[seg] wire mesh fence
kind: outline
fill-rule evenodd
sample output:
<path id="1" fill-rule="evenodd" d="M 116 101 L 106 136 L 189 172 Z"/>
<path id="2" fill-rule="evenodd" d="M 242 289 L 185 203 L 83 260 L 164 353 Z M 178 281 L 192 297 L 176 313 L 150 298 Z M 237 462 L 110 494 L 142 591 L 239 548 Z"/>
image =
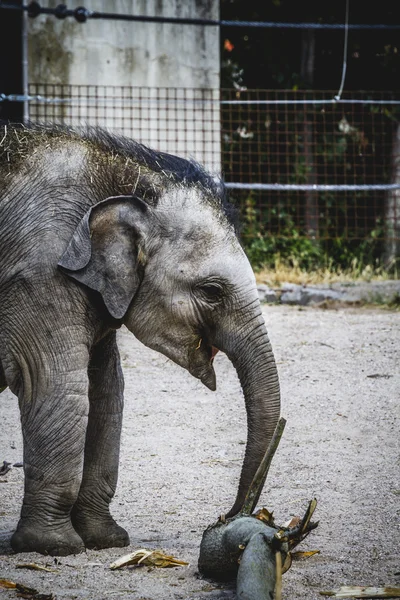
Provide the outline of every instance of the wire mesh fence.
<path id="1" fill-rule="evenodd" d="M 400 183 L 400 132 L 399 128 L 400 106 L 391 94 L 358 92 L 342 102 L 333 102 L 334 92 L 303 91 L 297 92 L 262 90 L 239 92 L 223 91 L 222 118 L 222 151 L 223 169 L 227 181 L 283 184 L 275 189 L 246 189 L 239 192 L 247 224 L 247 234 L 254 239 L 269 236 L 279 237 L 281 244 L 289 238 L 303 236 L 321 242 L 329 253 L 343 253 L 357 246 L 364 253 L 376 258 L 386 255 L 387 260 L 392 259 L 398 250 L 400 234 L 400 190 L 394 187 Z"/>
<path id="2" fill-rule="evenodd" d="M 338 250 L 343 253 L 356 246 L 376 259 L 385 255 L 388 261 L 400 253 L 400 102 L 392 93 L 354 92 L 344 100 L 334 100 L 334 91 L 229 90 L 53 85 L 30 85 L 29 113 L 31 120 L 73 124 L 101 125 L 159 149 L 197 160 L 213 172 L 222 174 L 242 212 L 243 236 L 257 249 L 282 248 L 291 240 L 305 239 L 321 245 L 330 253 Z"/>
<path id="3" fill-rule="evenodd" d="M 37 84 L 29 86 L 30 101 L 29 110 L 31 121 L 48 121 L 69 124 L 81 124 L 100 125 L 118 133 L 123 134 L 159 150 L 193 158 L 214 172 L 220 171 L 221 160 L 220 149 L 220 113 L 219 90 L 184 88 L 160 88 L 109 86 L 85 86 Z"/>

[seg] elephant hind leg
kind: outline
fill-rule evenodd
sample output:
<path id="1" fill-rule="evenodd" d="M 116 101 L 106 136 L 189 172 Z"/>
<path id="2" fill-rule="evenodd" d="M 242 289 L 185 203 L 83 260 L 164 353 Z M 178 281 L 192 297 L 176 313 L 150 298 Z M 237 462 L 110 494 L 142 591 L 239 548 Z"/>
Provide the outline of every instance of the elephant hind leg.
<path id="1" fill-rule="evenodd" d="M 110 513 L 109 506 L 115 492 L 117 481 L 123 402 L 123 379 L 115 333 L 113 332 L 92 348 L 88 371 L 89 377 L 89 400 L 90 404 L 88 425 L 86 434 L 84 468 L 79 494 L 71 513 L 72 524 L 87 548 L 96 549 L 125 546 L 129 544 L 129 537 L 126 531 L 116 523 Z"/>

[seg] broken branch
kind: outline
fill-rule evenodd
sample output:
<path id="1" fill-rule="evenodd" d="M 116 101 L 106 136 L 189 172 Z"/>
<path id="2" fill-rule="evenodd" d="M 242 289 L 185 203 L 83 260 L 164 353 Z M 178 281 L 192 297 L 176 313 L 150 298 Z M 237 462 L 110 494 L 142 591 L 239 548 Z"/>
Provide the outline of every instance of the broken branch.
<path id="1" fill-rule="evenodd" d="M 270 443 L 253 479 L 247 492 L 241 512 L 242 515 L 249 515 L 253 513 L 265 483 L 272 460 L 280 442 L 287 421 L 282 417 L 279 420 Z"/>

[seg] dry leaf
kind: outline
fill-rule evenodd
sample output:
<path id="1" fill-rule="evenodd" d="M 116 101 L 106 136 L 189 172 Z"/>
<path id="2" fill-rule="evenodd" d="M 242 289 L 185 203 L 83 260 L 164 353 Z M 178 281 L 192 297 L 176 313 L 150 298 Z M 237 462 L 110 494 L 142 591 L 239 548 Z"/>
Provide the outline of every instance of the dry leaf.
<path id="1" fill-rule="evenodd" d="M 136 565 L 149 566 L 161 568 L 165 568 L 181 566 L 187 566 L 189 563 L 180 560 L 156 550 L 139 549 L 132 553 L 122 556 L 110 565 L 110 569 L 114 570 L 130 565 Z"/>
<path id="2" fill-rule="evenodd" d="M 32 570 L 45 571 L 55 573 L 59 572 L 57 570 L 53 569 L 33 563 L 20 563 L 22 564 L 18 564 L 17 563 L 16 568 L 24 569 L 23 568 Z"/>
<path id="3" fill-rule="evenodd" d="M 308 558 L 315 555 L 315 554 L 319 554 L 321 552 L 318 550 L 314 550 L 312 551 L 301 551 L 293 552 L 292 555 L 293 559 L 297 560 L 299 559 Z"/>
<path id="4" fill-rule="evenodd" d="M 305 515 L 302 530 L 303 533 L 307 528 L 310 522 L 312 516 L 316 508 L 317 504 L 317 501 L 314 497 L 314 499 L 310 501 L 308 508 Z"/>
<path id="5" fill-rule="evenodd" d="M 272 526 L 274 525 L 273 516 L 273 512 L 268 511 L 268 509 L 264 508 L 263 508 L 253 514 L 255 517 L 260 520 Z"/>
<path id="6" fill-rule="evenodd" d="M 282 567 L 282 574 L 283 574 L 288 571 L 292 564 L 292 556 L 290 552 L 286 555 L 286 557 L 285 561 Z"/>
<path id="7" fill-rule="evenodd" d="M 12 581 L 5 579 L 0 579 L 0 587 L 11 589 L 15 589 L 17 591 L 17 595 L 28 600 L 55 600 L 54 594 L 43 594 L 39 593 L 36 589 L 28 587 L 20 583 L 16 583 Z"/>
<path id="8" fill-rule="evenodd" d="M 41 593 L 36 590 L 17 583 L 16 586 L 17 592 L 17 596 L 26 600 L 56 600 L 54 595 L 52 593 L 46 594 Z"/>
<path id="9" fill-rule="evenodd" d="M 5 461 L 3 461 L 3 465 L 0 468 L 0 475 L 4 475 L 8 473 L 11 469 L 12 463 Z"/>
<path id="10" fill-rule="evenodd" d="M 299 560 L 297 559 L 308 558 L 321 552 L 318 549 L 313 551 L 293 552 L 289 552 L 286 556 L 285 562 L 284 563 L 282 567 L 282 574 L 283 574 L 288 571 L 292 564 L 292 559 Z"/>
<path id="11" fill-rule="evenodd" d="M 32 588 L 20 583 L 16 583 L 16 588 L 19 594 L 23 594 L 22 598 L 23 597 L 25 598 L 37 596 L 40 593 L 34 588 Z"/>
<path id="12" fill-rule="evenodd" d="M 283 524 L 282 527 L 283 528 L 291 529 L 295 527 L 301 522 L 301 518 L 298 516 L 294 516 L 288 521 Z"/>
<path id="13" fill-rule="evenodd" d="M 16 583 L 6 579 L 0 578 L 0 587 L 2 587 L 12 589 L 16 588 Z"/>
<path id="14" fill-rule="evenodd" d="M 396 598 L 400 597 L 400 588 L 388 587 L 378 587 L 356 586 L 344 586 L 335 591 L 320 591 L 321 595 L 339 598 Z"/>

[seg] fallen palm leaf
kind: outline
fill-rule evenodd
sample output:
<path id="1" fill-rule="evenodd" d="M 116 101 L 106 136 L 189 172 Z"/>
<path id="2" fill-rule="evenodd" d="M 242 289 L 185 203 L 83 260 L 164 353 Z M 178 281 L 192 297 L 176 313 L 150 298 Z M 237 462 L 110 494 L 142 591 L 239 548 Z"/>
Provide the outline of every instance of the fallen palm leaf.
<path id="1" fill-rule="evenodd" d="M 267 508 L 263 508 L 253 514 L 255 517 L 271 526 L 274 526 L 273 513 L 266 509 Z"/>
<path id="2" fill-rule="evenodd" d="M 292 565 L 292 561 L 294 560 L 305 559 L 321 552 L 319 550 L 315 550 L 313 551 L 307 551 L 301 552 L 303 551 L 293 552 L 288 552 L 285 560 L 282 567 L 282 574 L 286 573 Z"/>
<path id="3" fill-rule="evenodd" d="M 148 566 L 162 568 L 168 568 L 180 566 L 188 566 L 189 562 L 182 561 L 172 556 L 168 555 L 156 550 L 139 549 L 132 553 L 122 556 L 110 565 L 110 569 L 115 570 L 129 565 Z"/>
<path id="4" fill-rule="evenodd" d="M 12 589 L 16 588 L 16 583 L 10 580 L 0 578 L 0 586 L 5 588 Z"/>
<path id="5" fill-rule="evenodd" d="M 301 518 L 298 516 L 294 516 L 296 517 L 292 517 L 291 519 L 284 523 L 282 527 L 286 528 L 291 529 L 295 527 L 301 522 Z"/>
<path id="6" fill-rule="evenodd" d="M 344 586 L 335 591 L 320 591 L 321 595 L 339 598 L 396 598 L 400 597 L 400 588 L 396 587 L 379 587 L 357 586 Z"/>
<path id="7" fill-rule="evenodd" d="M 292 552 L 291 554 L 294 560 L 305 559 L 313 556 L 320 553 L 320 551 L 318 550 L 315 550 L 311 551 L 302 551 Z"/>
<path id="8" fill-rule="evenodd" d="M 288 552 L 286 556 L 286 558 L 282 566 L 282 574 L 286 573 L 292 565 L 292 556 L 290 552 Z"/>
<path id="9" fill-rule="evenodd" d="M 301 522 L 297 527 L 299 527 L 301 533 L 305 533 L 309 526 L 310 521 L 313 514 L 316 508 L 317 504 L 317 503 L 316 499 L 313 499 L 310 503 L 306 512 L 306 513 Z"/>
<path id="10" fill-rule="evenodd" d="M 55 600 L 55 596 L 52 593 L 48 594 L 43 594 L 32 588 L 27 587 L 21 584 L 17 584 L 16 587 L 17 592 L 17 596 L 25 599 L 26 600 Z"/>
<path id="11" fill-rule="evenodd" d="M 18 596 L 26 599 L 27 600 L 55 600 L 54 594 L 42 594 L 38 592 L 35 588 L 31 588 L 20 583 L 17 583 L 10 580 L 0 578 L 0 586 L 9 589 L 15 589 Z"/>
<path id="12" fill-rule="evenodd" d="M 58 571 L 35 563 L 22 563 L 16 565 L 16 568 L 33 570 L 44 571 L 55 573 L 59 572 Z"/>

